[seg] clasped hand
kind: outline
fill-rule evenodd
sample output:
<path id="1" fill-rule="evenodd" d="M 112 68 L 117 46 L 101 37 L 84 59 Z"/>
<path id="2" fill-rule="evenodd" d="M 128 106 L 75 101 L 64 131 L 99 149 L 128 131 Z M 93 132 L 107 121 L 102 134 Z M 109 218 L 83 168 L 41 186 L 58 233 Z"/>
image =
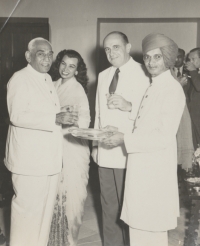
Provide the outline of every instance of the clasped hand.
<path id="1" fill-rule="evenodd" d="M 121 145 L 123 142 L 124 144 L 124 134 L 120 132 L 118 132 L 116 127 L 111 126 L 107 126 L 101 129 L 104 131 L 112 131 L 113 135 L 102 140 L 101 139 L 101 143 L 102 143 L 110 147 L 111 148 Z"/>
<path id="2" fill-rule="evenodd" d="M 132 107 L 132 106 L 131 102 L 126 101 L 122 96 L 115 94 L 114 94 L 108 98 L 107 102 L 108 106 L 109 104 L 113 104 L 115 108 L 115 109 L 119 109 L 123 111 L 131 111 Z"/>
<path id="3" fill-rule="evenodd" d="M 178 77 L 178 79 L 179 83 L 183 86 L 187 85 L 188 81 L 188 80 L 187 76 L 180 76 L 182 77 Z"/>
<path id="4" fill-rule="evenodd" d="M 174 78 L 180 83 L 182 87 L 186 85 L 188 82 L 188 78 L 186 74 L 185 74 L 182 76 L 177 77 L 177 76 L 174 69 L 171 69 L 171 73 Z"/>
<path id="5" fill-rule="evenodd" d="M 72 125 L 76 123 L 77 123 L 78 119 L 78 112 L 74 111 L 70 112 L 69 111 L 65 112 L 61 112 L 57 114 L 56 115 L 56 123 L 61 124 L 65 124 Z"/>

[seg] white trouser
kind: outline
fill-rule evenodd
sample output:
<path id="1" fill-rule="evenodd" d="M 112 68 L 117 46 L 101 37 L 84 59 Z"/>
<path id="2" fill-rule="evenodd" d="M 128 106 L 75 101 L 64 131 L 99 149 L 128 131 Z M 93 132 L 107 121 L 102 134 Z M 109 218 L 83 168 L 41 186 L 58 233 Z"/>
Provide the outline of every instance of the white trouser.
<path id="1" fill-rule="evenodd" d="M 12 174 L 13 187 L 15 192 L 15 194 L 12 200 L 11 211 L 11 227 L 10 242 L 10 246 L 46 246 L 48 242 L 51 223 L 53 212 L 57 191 L 58 186 L 59 174 L 54 175 L 50 176 L 27 176 Z"/>
<path id="2" fill-rule="evenodd" d="M 130 227 L 129 226 L 130 240 L 130 246 L 168 246 L 168 236 L 167 231 L 161 232 L 155 232 L 145 231 L 134 229 Z"/>

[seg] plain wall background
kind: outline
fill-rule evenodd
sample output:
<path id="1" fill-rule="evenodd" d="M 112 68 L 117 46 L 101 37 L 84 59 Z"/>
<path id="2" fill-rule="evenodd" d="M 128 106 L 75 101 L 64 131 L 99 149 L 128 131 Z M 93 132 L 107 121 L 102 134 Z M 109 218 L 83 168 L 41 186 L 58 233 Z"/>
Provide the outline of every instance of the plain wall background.
<path id="1" fill-rule="evenodd" d="M 0 0 L 0 17 L 5 17 L 9 16 L 17 2 L 20 1 L 18 6 L 12 16 L 13 17 L 30 17 L 49 18 L 50 32 L 50 40 L 54 48 L 55 56 L 63 48 L 74 49 L 81 53 L 88 67 L 89 85 L 89 96 L 92 113 L 92 116 L 94 111 L 95 87 L 97 78 L 96 73 L 97 69 L 96 64 L 97 25 L 97 18 L 200 18 L 200 0 Z M 195 35 L 195 27 L 191 30 L 184 30 L 187 40 L 190 35 L 188 32 L 193 36 Z"/>
<path id="2" fill-rule="evenodd" d="M 196 46 L 197 34 L 197 23 L 195 22 L 189 23 L 185 22 L 179 23 L 175 22 L 171 23 L 165 23 L 167 22 L 161 23 L 162 22 L 158 23 L 101 23 L 100 28 L 100 43 L 102 46 L 104 37 L 109 33 L 114 30 L 122 31 L 129 37 L 129 41 L 132 45 L 132 53 L 137 52 L 142 53 L 141 41 L 144 37 L 150 33 L 154 32 L 163 33 L 167 36 L 171 38 L 177 43 L 179 47 L 183 48 L 187 53 Z"/>

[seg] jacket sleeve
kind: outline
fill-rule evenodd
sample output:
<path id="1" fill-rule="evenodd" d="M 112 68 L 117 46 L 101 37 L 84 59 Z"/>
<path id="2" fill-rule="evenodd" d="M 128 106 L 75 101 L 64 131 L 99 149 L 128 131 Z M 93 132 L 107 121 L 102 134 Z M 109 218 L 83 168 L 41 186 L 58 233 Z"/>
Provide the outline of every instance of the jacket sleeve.
<path id="1" fill-rule="evenodd" d="M 27 78 L 22 76 L 23 75 L 14 75 L 11 79 L 8 84 L 7 99 L 8 110 L 11 124 L 17 127 L 32 129 L 37 130 L 49 131 L 53 131 L 54 130 L 56 126 L 55 122 L 56 118 L 56 114 L 55 113 L 51 113 L 39 112 L 40 111 L 36 112 L 30 110 L 29 107 L 31 101 L 30 94 L 28 89 L 29 89 L 26 83 Z"/>
<path id="2" fill-rule="evenodd" d="M 79 93 L 79 99 L 78 99 L 80 103 L 79 103 L 81 106 L 79 114 L 78 125 L 81 128 L 88 128 L 90 123 L 90 112 L 88 99 L 86 93 L 85 95 L 85 91 L 81 88 L 81 91 Z"/>
<path id="3" fill-rule="evenodd" d="M 100 76 L 99 76 L 96 92 L 96 96 L 95 111 L 95 118 L 94 125 L 94 129 L 99 129 L 101 128 L 100 121 L 100 111 L 99 106 L 100 108 L 99 103 L 99 90 Z M 93 141 L 93 146 L 98 146 L 98 142 L 97 141 Z"/>
<path id="4" fill-rule="evenodd" d="M 182 88 L 179 88 L 179 91 L 175 90 L 172 90 L 165 95 L 165 100 L 163 104 L 161 113 L 160 115 L 159 124 L 156 128 L 144 133 L 139 127 L 131 134 L 125 134 L 124 139 L 125 144 L 127 153 L 146 152 L 151 152 L 158 151 L 164 149 L 171 144 L 174 139 L 176 135 L 185 105 L 185 97 Z"/>
<path id="5" fill-rule="evenodd" d="M 200 75 L 197 70 L 193 70 L 195 71 L 190 71 L 191 79 L 191 83 L 192 83 L 194 87 L 197 92 L 200 92 Z"/>

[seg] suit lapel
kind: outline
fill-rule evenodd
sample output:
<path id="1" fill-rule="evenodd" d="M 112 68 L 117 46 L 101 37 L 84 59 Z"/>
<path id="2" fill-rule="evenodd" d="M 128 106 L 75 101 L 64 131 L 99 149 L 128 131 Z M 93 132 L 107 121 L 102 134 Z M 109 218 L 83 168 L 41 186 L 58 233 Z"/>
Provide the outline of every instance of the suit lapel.
<path id="1" fill-rule="evenodd" d="M 109 87 L 114 74 L 112 67 L 107 71 L 107 72 L 101 79 L 99 86 L 98 94 L 99 100 L 99 108 L 101 123 L 101 125 L 104 125 L 104 120 L 107 116 L 108 111 L 107 104 L 107 99 L 106 95 L 109 94 Z"/>

